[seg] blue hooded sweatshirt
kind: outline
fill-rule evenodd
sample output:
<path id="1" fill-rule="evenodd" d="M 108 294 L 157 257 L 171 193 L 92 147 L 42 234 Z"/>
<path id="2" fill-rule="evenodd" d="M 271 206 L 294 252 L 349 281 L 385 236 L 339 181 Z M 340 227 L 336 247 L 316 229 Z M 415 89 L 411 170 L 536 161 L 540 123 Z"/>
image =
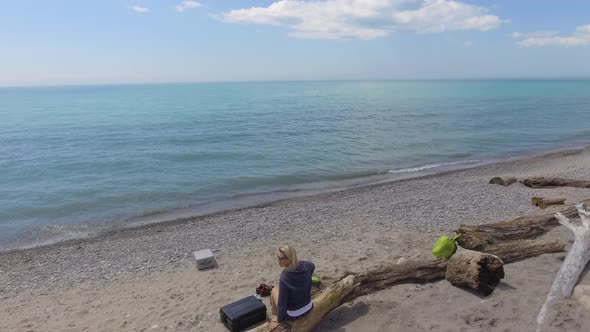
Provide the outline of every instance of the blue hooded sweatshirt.
<path id="1" fill-rule="evenodd" d="M 280 277 L 279 286 L 279 295 L 277 307 L 277 318 L 280 323 L 288 319 L 287 310 L 294 311 L 302 308 L 311 302 L 312 275 L 315 269 L 315 265 L 313 263 L 305 261 L 299 261 L 298 265 L 296 269 L 288 269 L 284 270 Z"/>

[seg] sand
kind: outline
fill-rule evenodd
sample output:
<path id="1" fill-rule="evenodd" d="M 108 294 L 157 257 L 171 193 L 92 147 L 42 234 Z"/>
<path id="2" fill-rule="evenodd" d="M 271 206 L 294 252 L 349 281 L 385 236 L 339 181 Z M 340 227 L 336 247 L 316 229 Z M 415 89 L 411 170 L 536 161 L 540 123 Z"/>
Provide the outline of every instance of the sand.
<path id="1" fill-rule="evenodd" d="M 567 203 L 590 198 L 590 190 L 575 188 L 531 189 L 517 183 L 507 187 L 487 184 L 490 178 L 497 175 L 526 176 L 559 176 L 583 179 L 590 179 L 590 147 L 513 160 L 461 171 L 293 199 L 201 217 L 101 234 L 89 239 L 76 240 L 30 249 L 0 253 L 0 331 L 226 331 L 219 321 L 218 311 L 221 306 L 251 294 L 260 282 L 275 283 L 280 273 L 274 254 L 274 246 L 287 242 L 295 246 L 302 258 L 312 260 L 327 284 L 346 270 L 361 271 L 400 259 L 429 258 L 432 245 L 443 232 L 449 234 L 461 224 L 492 222 L 556 210 L 552 207 L 544 211 L 530 205 L 530 197 L 536 195 L 567 197 Z M 319 327 L 318 331 L 535 331 L 538 311 L 565 254 L 546 255 L 505 265 L 506 278 L 489 297 L 483 297 L 452 286 L 446 280 L 423 284 L 405 284 L 359 298 L 331 313 Z M 590 275 L 585 273 L 571 298 L 557 302 L 551 313 L 546 331 L 590 331 Z M 211 247 L 217 256 L 219 268 L 197 272 L 190 251 Z M 569 246 L 573 237 L 564 227 L 558 227 L 543 237 L 549 239 L 559 238 Z"/>

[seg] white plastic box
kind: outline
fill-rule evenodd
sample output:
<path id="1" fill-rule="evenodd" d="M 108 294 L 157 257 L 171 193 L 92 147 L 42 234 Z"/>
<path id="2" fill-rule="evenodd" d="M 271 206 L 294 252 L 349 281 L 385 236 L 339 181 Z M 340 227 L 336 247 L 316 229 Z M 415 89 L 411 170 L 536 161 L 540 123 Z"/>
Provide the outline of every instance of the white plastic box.
<path id="1" fill-rule="evenodd" d="M 206 250 L 202 250 L 193 252 L 195 258 L 197 263 L 197 270 L 201 270 L 214 267 L 216 266 L 216 261 L 214 256 L 211 250 L 209 249 L 204 249 Z"/>

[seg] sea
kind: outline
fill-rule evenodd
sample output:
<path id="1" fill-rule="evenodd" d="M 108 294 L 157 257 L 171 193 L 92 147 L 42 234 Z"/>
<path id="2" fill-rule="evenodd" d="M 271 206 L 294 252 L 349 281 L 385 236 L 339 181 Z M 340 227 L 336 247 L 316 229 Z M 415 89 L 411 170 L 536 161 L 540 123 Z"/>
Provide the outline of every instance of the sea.
<path id="1" fill-rule="evenodd" d="M 590 144 L 590 79 L 496 79 L 488 80 L 303 81 L 289 82 L 252 82 L 36 87 L 0 87 L 0 250 L 28 247 L 97 234 L 108 230 L 188 217 L 294 197 L 478 165 L 521 155 Z"/>

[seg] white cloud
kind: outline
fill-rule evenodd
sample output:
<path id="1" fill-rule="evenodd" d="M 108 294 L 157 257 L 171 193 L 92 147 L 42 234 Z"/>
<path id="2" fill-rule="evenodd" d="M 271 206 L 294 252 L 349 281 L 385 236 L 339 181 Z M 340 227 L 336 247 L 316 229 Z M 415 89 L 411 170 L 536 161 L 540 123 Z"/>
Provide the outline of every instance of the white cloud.
<path id="1" fill-rule="evenodd" d="M 559 33 L 555 31 L 536 31 L 538 32 L 526 33 L 522 33 L 516 32 L 512 33 L 512 37 L 515 39 L 528 38 L 544 38 L 556 36 Z"/>
<path id="2" fill-rule="evenodd" d="M 138 4 L 131 6 L 130 8 L 134 11 L 141 14 L 146 13 L 150 11 L 150 9 L 146 7 L 144 7 Z"/>
<path id="3" fill-rule="evenodd" d="M 183 1 L 175 7 L 176 11 L 180 13 L 184 12 L 184 11 L 196 8 L 201 6 L 201 4 L 199 2 L 195 1 L 187 0 L 189 1 Z"/>
<path id="4" fill-rule="evenodd" d="M 440 32 L 448 30 L 476 30 L 487 31 L 498 27 L 502 22 L 497 16 L 484 14 L 485 10 L 483 8 L 454 1 L 438 0 L 423 1 L 420 8 L 413 10 L 406 10 L 393 13 L 394 21 L 418 32 Z"/>
<path id="5" fill-rule="evenodd" d="M 446 0 L 333 0 L 321 1 L 279 0 L 266 7 L 256 7 L 232 10 L 221 15 L 223 21 L 233 23 L 248 23 L 284 26 L 289 27 L 291 36 L 303 38 L 328 39 L 352 38 L 369 39 L 385 36 L 394 32 L 403 30 L 426 33 L 460 30 L 474 30 L 487 31 L 496 28 L 505 22 L 497 16 L 487 14 L 485 8 L 456 1 Z"/>
<path id="6" fill-rule="evenodd" d="M 525 47 L 538 46 L 561 46 L 570 47 L 590 45 L 590 24 L 586 25 L 578 26 L 573 34 L 569 36 L 558 36 L 558 32 L 550 31 L 544 31 L 529 33 L 524 33 L 514 32 L 512 35 L 513 38 L 519 40 L 518 44 Z"/>

